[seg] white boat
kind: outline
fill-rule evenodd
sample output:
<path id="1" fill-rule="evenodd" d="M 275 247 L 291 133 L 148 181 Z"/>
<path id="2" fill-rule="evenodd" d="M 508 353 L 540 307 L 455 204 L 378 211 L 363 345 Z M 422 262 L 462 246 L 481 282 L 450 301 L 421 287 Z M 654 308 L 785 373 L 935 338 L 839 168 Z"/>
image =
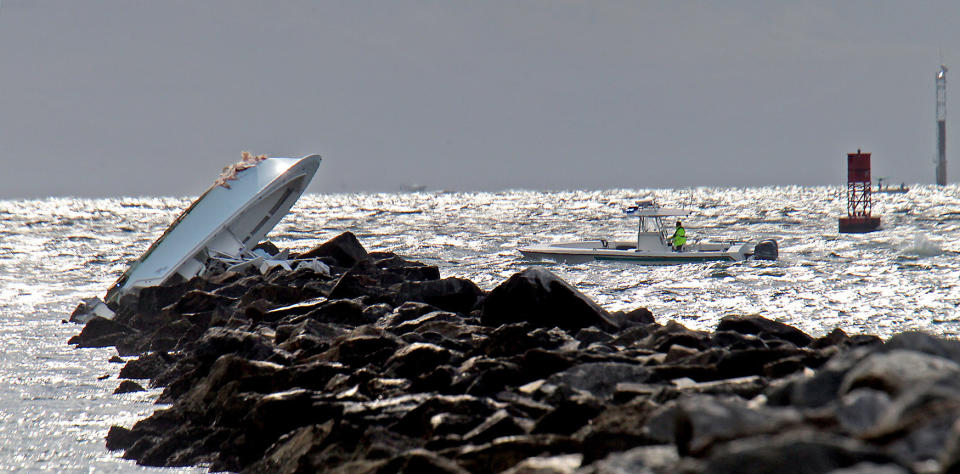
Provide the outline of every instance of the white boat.
<path id="1" fill-rule="evenodd" d="M 321 160 L 320 155 L 311 155 L 300 159 L 255 157 L 244 154 L 244 161 L 228 167 L 212 186 L 186 209 L 137 261 L 133 263 L 107 292 L 106 303 L 116 302 L 123 295 L 145 287 L 161 285 L 189 279 L 202 273 L 210 259 L 223 258 L 245 259 L 253 257 L 252 250 L 277 223 L 285 216 L 300 197 L 316 173 Z"/>
<path id="2" fill-rule="evenodd" d="M 625 211 L 627 215 L 639 217 L 639 222 L 636 240 L 622 241 L 603 239 L 555 243 L 522 247 L 517 250 L 525 257 L 540 260 L 544 259 L 568 263 L 581 263 L 591 261 L 620 261 L 652 265 L 663 265 L 715 261 L 741 261 L 749 259 L 777 260 L 779 247 L 774 239 L 767 239 L 757 242 L 739 242 L 721 243 L 689 241 L 679 251 L 675 251 L 670 244 L 669 239 L 673 229 L 664 225 L 664 218 L 689 216 L 690 211 L 676 208 L 661 208 L 650 202 L 643 202 Z"/>

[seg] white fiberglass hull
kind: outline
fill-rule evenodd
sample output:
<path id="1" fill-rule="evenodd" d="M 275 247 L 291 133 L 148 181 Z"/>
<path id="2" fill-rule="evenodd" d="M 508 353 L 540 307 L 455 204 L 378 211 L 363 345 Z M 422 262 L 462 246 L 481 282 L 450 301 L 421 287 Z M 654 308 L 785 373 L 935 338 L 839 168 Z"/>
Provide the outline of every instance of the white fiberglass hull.
<path id="1" fill-rule="evenodd" d="M 228 187 L 215 184 L 189 206 L 135 263 L 124 273 L 107 293 L 107 302 L 116 301 L 122 294 L 146 287 L 164 284 L 177 277 L 188 279 L 201 273 L 208 257 L 219 255 L 240 256 L 249 251 L 285 216 L 303 193 L 318 169 L 321 159 L 319 155 L 311 155 L 300 159 L 290 158 L 268 158 L 254 166 L 238 172 L 235 178 L 227 182 Z"/>
<path id="2" fill-rule="evenodd" d="M 566 242 L 547 245 L 525 247 L 518 249 L 523 256 L 530 259 L 551 260 L 566 263 L 583 263 L 591 261 L 618 261 L 649 265 L 666 265 L 715 261 L 726 261 L 733 262 L 746 260 L 750 255 L 753 244 L 735 244 L 731 245 L 715 244 L 703 244 L 679 251 L 674 251 L 666 247 L 662 250 L 636 250 L 635 243 L 623 242 L 608 242 L 601 240 L 594 241 Z"/>

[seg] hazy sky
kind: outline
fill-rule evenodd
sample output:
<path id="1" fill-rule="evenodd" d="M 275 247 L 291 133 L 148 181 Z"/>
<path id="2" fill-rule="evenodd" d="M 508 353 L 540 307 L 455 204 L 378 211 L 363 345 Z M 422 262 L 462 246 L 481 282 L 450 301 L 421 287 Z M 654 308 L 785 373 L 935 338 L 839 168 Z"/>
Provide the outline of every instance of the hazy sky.
<path id="1" fill-rule="evenodd" d="M 222 167 L 238 160 L 243 150 L 280 157 L 320 153 L 325 158 L 311 192 L 400 190 L 401 185 L 421 184 L 433 189 L 470 190 L 840 184 L 845 178 L 845 154 L 859 147 L 874 153 L 874 175 L 910 183 L 934 181 L 934 74 L 941 61 L 958 69 L 948 74 L 948 168 L 953 179 L 960 179 L 960 99 L 959 62 L 960 2 L 875 1 L 773 2 L 769 1 L 661 2 L 582 0 L 385 1 L 119 0 L 3 0 L 0 6 L 0 197 L 151 195 L 192 196 L 204 191 Z"/>

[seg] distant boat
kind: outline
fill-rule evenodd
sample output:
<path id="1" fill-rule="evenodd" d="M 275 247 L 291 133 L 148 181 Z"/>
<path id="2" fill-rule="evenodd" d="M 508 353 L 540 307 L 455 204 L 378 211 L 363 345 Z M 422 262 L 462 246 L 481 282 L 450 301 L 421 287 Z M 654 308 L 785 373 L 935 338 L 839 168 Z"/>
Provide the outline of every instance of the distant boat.
<path id="1" fill-rule="evenodd" d="M 402 184 L 401 187 L 402 192 L 414 193 L 418 192 L 422 192 L 427 189 L 427 185 L 415 184 Z"/>
<path id="2" fill-rule="evenodd" d="M 885 178 L 878 178 L 877 188 L 874 192 L 878 193 L 893 194 L 903 194 L 909 192 L 910 188 L 905 185 L 905 183 L 901 183 L 899 187 L 890 186 L 888 185 L 885 187 L 883 183 Z"/>
<path id="3" fill-rule="evenodd" d="M 620 261 L 650 265 L 661 265 L 691 263 L 711 261 L 740 261 L 752 259 L 777 260 L 778 256 L 778 243 L 772 239 L 766 239 L 759 242 L 722 243 L 694 242 L 684 246 L 681 251 L 674 251 L 669 241 L 668 232 L 663 223 L 664 218 L 690 215 L 690 211 L 676 208 L 662 208 L 651 202 L 644 202 L 625 210 L 626 215 L 640 217 L 636 240 L 630 241 L 617 241 L 602 239 L 555 243 L 522 247 L 517 250 L 525 257 L 532 259 L 544 259 L 567 263 L 581 263 L 591 261 Z"/>
<path id="4" fill-rule="evenodd" d="M 187 280 L 202 273 L 209 258 L 224 257 L 245 258 L 267 233 L 285 216 L 300 197 L 316 173 L 321 160 L 320 155 L 311 155 L 300 159 L 255 157 L 245 156 L 242 162 L 229 166 L 211 187 L 191 204 L 146 251 L 138 260 L 131 265 L 108 291 L 106 297 L 106 303 L 116 303 L 122 295 L 137 291 L 141 288 L 166 284 L 181 280 Z"/>

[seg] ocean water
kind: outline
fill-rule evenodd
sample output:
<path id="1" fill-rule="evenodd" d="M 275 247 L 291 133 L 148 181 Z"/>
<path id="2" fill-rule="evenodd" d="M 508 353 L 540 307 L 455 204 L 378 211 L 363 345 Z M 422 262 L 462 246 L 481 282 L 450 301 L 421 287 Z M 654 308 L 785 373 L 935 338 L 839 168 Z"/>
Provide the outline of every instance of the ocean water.
<path id="1" fill-rule="evenodd" d="M 849 333 L 892 334 L 913 328 L 953 338 L 960 332 L 960 245 L 955 241 L 960 223 L 960 187 L 915 186 L 907 195 L 875 195 L 874 214 L 883 217 L 882 231 L 851 236 L 837 233 L 837 217 L 845 213 L 845 198 L 841 187 L 702 188 L 670 190 L 468 193 L 347 194 L 306 195 L 268 237 L 279 246 L 301 251 L 349 229 L 370 250 L 386 250 L 441 267 L 441 275 L 469 278 L 488 290 L 532 263 L 549 268 L 609 310 L 648 307 L 661 323 L 673 318 L 692 328 L 711 329 L 726 314 L 757 313 L 798 326 L 812 335 L 823 335 L 838 326 Z M 0 387 L 0 471 L 121 472 L 162 470 L 139 467 L 104 449 L 104 437 L 111 424 L 129 426 L 153 411 L 157 391 L 112 396 L 121 364 L 108 363 L 114 349 L 74 349 L 65 342 L 81 328 L 64 322 L 82 297 L 101 296 L 131 261 L 139 256 L 192 199 L 184 198 L 53 199 L 0 202 Z M 619 263 L 558 264 L 525 262 L 515 249 L 526 244 L 599 237 L 628 239 L 636 222 L 621 215 L 621 210 L 639 199 L 656 198 L 661 204 L 699 210 L 684 221 L 690 239 L 729 240 L 776 238 L 780 244 L 780 260 L 773 262 L 711 263 L 656 267 Z M 165 469 L 161 472 L 198 472 L 194 469 Z"/>

